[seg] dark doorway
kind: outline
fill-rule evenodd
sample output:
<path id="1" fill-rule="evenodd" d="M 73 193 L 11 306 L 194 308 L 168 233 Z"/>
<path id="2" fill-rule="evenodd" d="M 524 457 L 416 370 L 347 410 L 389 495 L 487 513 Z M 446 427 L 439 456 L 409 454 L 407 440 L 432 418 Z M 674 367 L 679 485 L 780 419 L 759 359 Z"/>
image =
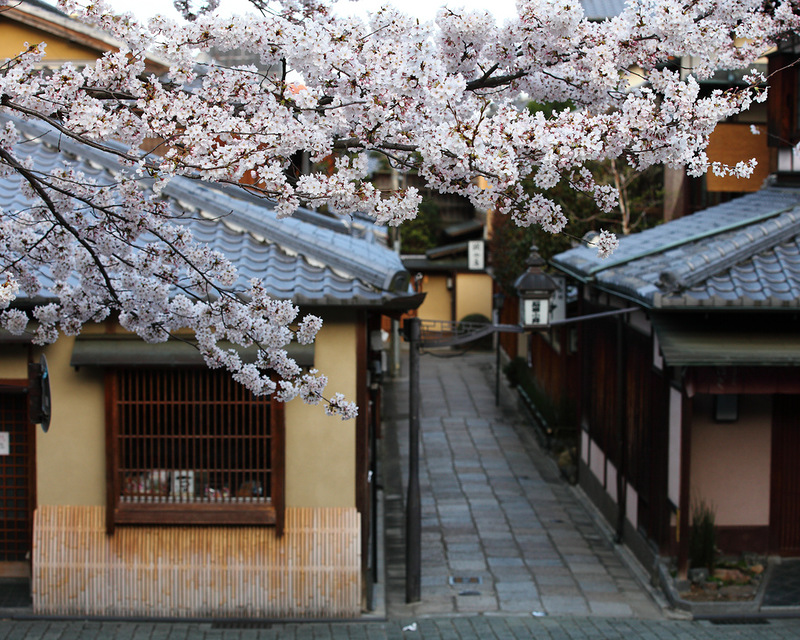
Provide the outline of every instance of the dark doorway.
<path id="1" fill-rule="evenodd" d="M 26 388 L 21 386 L 19 392 L 0 391 L 0 576 L 19 576 L 28 574 L 31 547 L 32 517 L 30 483 L 32 450 L 28 417 Z"/>

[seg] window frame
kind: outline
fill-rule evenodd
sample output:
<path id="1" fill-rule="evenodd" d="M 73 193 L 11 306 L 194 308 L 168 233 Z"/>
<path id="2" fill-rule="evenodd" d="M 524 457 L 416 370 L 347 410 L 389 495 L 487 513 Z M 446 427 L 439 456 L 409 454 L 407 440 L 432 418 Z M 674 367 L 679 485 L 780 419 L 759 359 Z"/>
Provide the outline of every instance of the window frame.
<path id="1" fill-rule="evenodd" d="M 119 428 L 120 424 L 119 399 L 120 371 L 138 367 L 125 367 L 105 371 L 106 439 L 106 491 L 107 495 L 106 530 L 111 535 L 117 525 L 140 525 L 183 526 L 187 525 L 216 526 L 240 525 L 247 526 L 275 526 L 279 535 L 283 534 L 284 518 L 285 432 L 285 419 L 284 404 L 272 398 L 269 403 L 271 452 L 270 499 L 258 503 L 214 502 L 186 502 L 140 503 L 123 501 L 120 470 Z M 184 369 L 201 370 L 201 367 L 163 367 L 165 371 Z"/>

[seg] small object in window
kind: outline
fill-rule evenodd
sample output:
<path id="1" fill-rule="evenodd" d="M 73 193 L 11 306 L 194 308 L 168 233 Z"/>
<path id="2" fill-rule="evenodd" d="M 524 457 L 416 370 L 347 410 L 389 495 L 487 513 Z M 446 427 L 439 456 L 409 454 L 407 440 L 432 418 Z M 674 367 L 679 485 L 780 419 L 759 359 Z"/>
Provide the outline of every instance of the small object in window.
<path id="1" fill-rule="evenodd" d="M 249 480 L 242 483 L 237 492 L 237 497 L 263 497 L 263 487 L 260 481 Z"/>

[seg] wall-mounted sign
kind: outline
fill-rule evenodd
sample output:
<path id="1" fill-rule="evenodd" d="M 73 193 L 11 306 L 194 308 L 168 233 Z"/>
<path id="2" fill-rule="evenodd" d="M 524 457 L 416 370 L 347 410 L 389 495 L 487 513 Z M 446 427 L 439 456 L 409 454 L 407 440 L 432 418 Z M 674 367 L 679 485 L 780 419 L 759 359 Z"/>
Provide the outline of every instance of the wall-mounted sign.
<path id="1" fill-rule="evenodd" d="M 480 240 L 468 241 L 468 268 L 471 270 L 482 270 L 485 268 L 484 257 L 484 241 Z"/>
<path id="2" fill-rule="evenodd" d="M 0 456 L 5 456 L 10 455 L 10 432 L 0 432 Z"/>

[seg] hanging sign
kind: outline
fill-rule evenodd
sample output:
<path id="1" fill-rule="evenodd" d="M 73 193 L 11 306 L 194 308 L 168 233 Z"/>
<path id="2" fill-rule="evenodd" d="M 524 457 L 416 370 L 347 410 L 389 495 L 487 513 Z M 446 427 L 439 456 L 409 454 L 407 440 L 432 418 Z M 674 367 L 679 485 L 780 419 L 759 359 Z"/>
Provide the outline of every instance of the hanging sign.
<path id="1" fill-rule="evenodd" d="M 49 374 L 46 357 L 42 355 L 38 364 L 34 363 L 29 363 L 29 387 L 28 391 L 29 415 L 31 422 L 40 424 L 44 432 L 47 432 L 49 428 L 52 410 L 51 405 L 51 396 L 49 378 Z"/>

